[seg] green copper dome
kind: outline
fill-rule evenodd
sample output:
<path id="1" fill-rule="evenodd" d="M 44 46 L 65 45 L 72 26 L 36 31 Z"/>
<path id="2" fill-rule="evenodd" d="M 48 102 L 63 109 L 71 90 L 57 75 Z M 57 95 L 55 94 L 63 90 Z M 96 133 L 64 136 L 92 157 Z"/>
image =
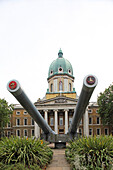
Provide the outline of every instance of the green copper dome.
<path id="1" fill-rule="evenodd" d="M 48 77 L 48 79 L 53 76 L 56 75 L 57 75 L 61 74 L 59 75 L 64 74 L 62 75 L 66 74 L 72 77 L 73 78 L 74 78 L 73 75 L 73 69 L 71 64 L 67 59 L 63 58 L 63 53 L 61 49 L 60 49 L 58 53 L 58 58 L 52 62 L 49 68 Z"/>

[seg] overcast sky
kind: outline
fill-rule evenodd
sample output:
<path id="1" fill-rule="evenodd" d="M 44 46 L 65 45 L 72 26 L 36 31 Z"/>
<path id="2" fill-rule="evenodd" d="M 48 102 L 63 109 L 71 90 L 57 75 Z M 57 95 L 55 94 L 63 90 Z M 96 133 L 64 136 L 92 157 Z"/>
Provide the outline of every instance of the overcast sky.
<path id="1" fill-rule="evenodd" d="M 73 67 L 75 79 L 74 86 L 77 93 L 79 96 L 82 86 L 84 77 L 88 74 L 94 74 L 98 79 L 98 84 L 92 96 L 90 101 L 96 101 L 99 93 L 104 91 L 113 81 L 113 0 L 50 0 L 0 0 L 0 98 L 5 98 L 10 103 L 17 103 L 16 99 L 7 91 L 6 86 L 9 80 L 13 79 L 17 79 L 33 103 L 39 98 L 43 98 L 47 90 L 48 86 L 47 80 L 49 67 L 52 61 L 58 57 L 58 52 L 60 48 L 62 49 L 64 58 L 70 61 Z"/>

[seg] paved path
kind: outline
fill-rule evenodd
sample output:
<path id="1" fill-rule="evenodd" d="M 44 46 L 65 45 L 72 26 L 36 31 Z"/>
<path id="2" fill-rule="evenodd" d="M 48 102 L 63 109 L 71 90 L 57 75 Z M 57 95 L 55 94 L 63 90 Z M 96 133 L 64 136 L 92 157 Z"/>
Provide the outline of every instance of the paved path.
<path id="1" fill-rule="evenodd" d="M 46 170 L 70 170 L 70 166 L 66 160 L 65 155 L 65 149 L 52 149 L 53 151 L 53 158 L 51 162 L 47 167 Z"/>

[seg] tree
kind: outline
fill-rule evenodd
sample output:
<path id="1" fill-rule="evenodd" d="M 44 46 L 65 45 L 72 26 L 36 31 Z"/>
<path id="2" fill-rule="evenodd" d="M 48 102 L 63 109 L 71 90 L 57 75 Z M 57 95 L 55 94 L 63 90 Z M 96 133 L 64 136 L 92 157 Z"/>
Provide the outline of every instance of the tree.
<path id="1" fill-rule="evenodd" d="M 103 125 L 109 124 L 107 125 L 112 125 L 112 129 L 113 127 L 113 85 L 111 85 L 102 93 L 100 93 L 100 95 L 97 100 L 98 106 L 99 104 L 99 108 L 98 112 L 102 120 Z"/>
<path id="2" fill-rule="evenodd" d="M 10 116 L 13 112 L 13 105 L 12 104 L 8 105 L 8 102 L 4 99 L 0 99 L 0 137 L 1 137 L 3 133 L 2 134 L 3 130 L 3 129 L 9 121 Z"/>

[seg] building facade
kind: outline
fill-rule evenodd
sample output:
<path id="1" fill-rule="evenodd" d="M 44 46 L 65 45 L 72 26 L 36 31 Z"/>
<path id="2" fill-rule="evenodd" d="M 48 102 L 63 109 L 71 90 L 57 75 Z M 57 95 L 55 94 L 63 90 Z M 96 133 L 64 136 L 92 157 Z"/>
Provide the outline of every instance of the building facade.
<path id="1" fill-rule="evenodd" d="M 48 83 L 48 88 L 44 98 L 42 99 L 39 98 L 34 104 L 39 111 L 40 113 L 49 125 L 55 132 L 57 134 L 65 134 L 67 133 L 72 120 L 73 115 L 78 101 L 78 97 L 75 90 L 74 86 L 74 82 L 73 69 L 71 64 L 68 60 L 63 57 L 63 53 L 61 49 L 60 49 L 58 53 L 58 56 L 56 60 L 55 60 L 51 63 L 49 68 L 47 81 Z M 42 132 L 42 131 L 37 124 L 32 118 L 24 109 L 23 107 L 19 105 L 15 105 L 15 106 L 10 122 L 4 130 L 5 135 L 8 136 L 12 135 L 15 136 L 24 137 L 22 136 L 29 137 L 39 137 Z M 95 103 L 89 103 L 89 105 L 86 110 L 86 111 L 81 120 L 80 124 L 78 128 L 78 133 L 83 136 L 100 135 L 108 135 L 112 133 L 112 131 L 111 127 L 107 126 L 104 127 L 98 114 L 98 105 Z"/>

